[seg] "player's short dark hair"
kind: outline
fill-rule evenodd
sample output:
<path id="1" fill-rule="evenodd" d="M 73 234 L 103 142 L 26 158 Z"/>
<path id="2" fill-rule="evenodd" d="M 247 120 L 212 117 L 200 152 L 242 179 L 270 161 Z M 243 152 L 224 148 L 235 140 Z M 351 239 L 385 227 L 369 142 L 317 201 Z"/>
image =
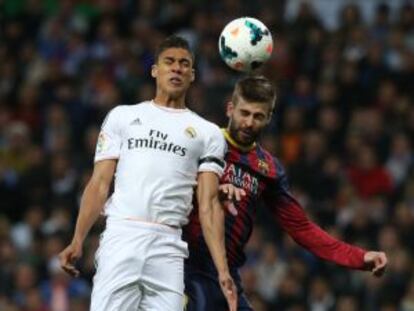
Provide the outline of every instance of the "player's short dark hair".
<path id="1" fill-rule="evenodd" d="M 161 53 L 170 48 L 181 48 L 187 50 L 190 54 L 192 58 L 193 62 L 194 60 L 194 55 L 187 40 L 179 36 L 175 35 L 172 35 L 163 40 L 158 47 L 154 55 L 155 63 L 157 63 L 160 55 Z"/>
<path id="2" fill-rule="evenodd" d="M 276 99 L 276 91 L 274 86 L 270 80 L 263 76 L 259 75 L 250 75 L 241 79 L 236 83 L 232 97 L 232 102 L 237 105 L 239 97 L 242 97 L 245 101 L 250 102 L 256 102 L 260 103 L 269 104 L 272 112 L 274 107 Z"/>

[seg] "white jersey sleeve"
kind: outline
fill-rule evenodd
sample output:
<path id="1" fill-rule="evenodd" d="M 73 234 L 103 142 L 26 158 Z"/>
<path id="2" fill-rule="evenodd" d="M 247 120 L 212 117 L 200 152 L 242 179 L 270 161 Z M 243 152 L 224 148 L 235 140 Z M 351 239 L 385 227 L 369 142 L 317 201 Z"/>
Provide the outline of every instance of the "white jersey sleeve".
<path id="1" fill-rule="evenodd" d="M 121 122 L 117 108 L 113 108 L 107 115 L 102 125 L 100 133 L 98 137 L 95 153 L 95 157 L 94 160 L 95 162 L 103 160 L 112 159 L 118 159 L 120 154 L 121 148 L 122 137 L 121 136 Z"/>
<path id="2" fill-rule="evenodd" d="M 217 174 L 221 177 L 223 173 L 225 165 L 224 157 L 226 149 L 226 143 L 222 133 L 218 127 L 214 126 L 209 134 L 206 138 L 206 143 L 204 151 L 200 158 L 198 171 L 201 172 L 211 171 Z"/>

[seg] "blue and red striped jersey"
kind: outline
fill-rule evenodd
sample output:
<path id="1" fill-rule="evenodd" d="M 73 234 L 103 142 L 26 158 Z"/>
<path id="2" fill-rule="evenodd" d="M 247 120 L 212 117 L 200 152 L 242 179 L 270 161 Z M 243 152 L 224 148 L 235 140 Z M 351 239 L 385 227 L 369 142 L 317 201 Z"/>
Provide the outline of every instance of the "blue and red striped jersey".
<path id="1" fill-rule="evenodd" d="M 258 144 L 254 144 L 249 148 L 243 148 L 235 143 L 226 131 L 224 133 L 228 146 L 228 150 L 225 158 L 226 162 L 225 171 L 219 183 L 230 183 L 245 190 L 246 194 L 241 201 L 235 203 L 238 213 L 235 217 L 226 211 L 225 226 L 225 241 L 229 268 L 238 269 L 245 261 L 244 248 L 252 232 L 257 208 L 260 199 L 264 202 L 266 207 L 270 209 L 281 226 L 296 242 L 317 256 L 344 266 L 357 269 L 362 269 L 364 265 L 363 256 L 366 251 L 338 240 L 332 237 L 315 224 L 310 221 L 299 204 L 289 192 L 288 180 L 283 165 L 267 151 Z M 215 271 L 215 267 L 203 237 L 196 202 L 194 202 L 194 208 L 190 216 L 190 221 L 183 231 L 183 238 L 188 243 L 190 255 L 186 263 L 199 270 L 210 271 Z"/>

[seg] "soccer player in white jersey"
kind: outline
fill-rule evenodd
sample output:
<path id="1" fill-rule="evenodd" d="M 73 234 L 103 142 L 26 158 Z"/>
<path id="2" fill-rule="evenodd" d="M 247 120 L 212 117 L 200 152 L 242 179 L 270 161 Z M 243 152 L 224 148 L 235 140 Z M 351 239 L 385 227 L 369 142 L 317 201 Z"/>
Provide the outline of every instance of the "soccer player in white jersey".
<path id="1" fill-rule="evenodd" d="M 119 106 L 110 111 L 102 126 L 97 144 L 93 174 L 84 191 L 72 243 L 60 253 L 61 267 L 72 276 L 80 275 L 74 264 L 81 257 L 83 243 L 89 230 L 103 211 L 106 216 L 106 227 L 96 254 L 97 268 L 94 280 L 91 302 L 91 311 L 129 311 L 138 310 L 183 311 L 183 261 L 188 255 L 187 244 L 181 240 L 181 227 L 187 223 L 192 206 L 193 189 L 197 185 L 197 195 L 203 232 L 219 273 L 219 280 L 231 311 L 237 310 L 237 293 L 228 268 L 224 245 L 224 213 L 218 200 L 218 182 L 224 166 L 225 141 L 218 127 L 196 115 L 185 107 L 185 95 L 194 77 L 193 56 L 186 41 L 179 37 L 173 36 L 168 38 L 160 45 L 151 74 L 156 79 L 156 96 L 153 100 L 130 106 Z M 110 186 L 115 175 L 114 193 L 107 199 Z"/>

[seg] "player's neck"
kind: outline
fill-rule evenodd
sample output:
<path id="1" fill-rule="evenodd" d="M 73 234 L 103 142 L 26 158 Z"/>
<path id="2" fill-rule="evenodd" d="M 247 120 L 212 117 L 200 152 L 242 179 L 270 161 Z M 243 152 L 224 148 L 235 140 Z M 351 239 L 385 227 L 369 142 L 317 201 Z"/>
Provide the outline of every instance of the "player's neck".
<path id="1" fill-rule="evenodd" d="M 184 109 L 186 108 L 185 103 L 185 97 L 183 96 L 177 98 L 173 98 L 167 94 L 158 93 L 153 100 L 154 104 L 165 107 L 169 108 L 178 109 Z"/>

